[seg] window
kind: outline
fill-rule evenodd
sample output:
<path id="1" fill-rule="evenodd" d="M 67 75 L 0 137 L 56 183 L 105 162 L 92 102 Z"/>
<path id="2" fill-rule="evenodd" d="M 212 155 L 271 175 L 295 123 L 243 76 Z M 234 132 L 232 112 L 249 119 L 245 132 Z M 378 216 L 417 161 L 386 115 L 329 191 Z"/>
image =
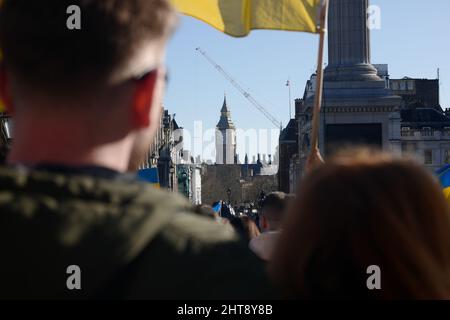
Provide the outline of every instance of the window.
<path id="1" fill-rule="evenodd" d="M 450 136 L 450 127 L 445 127 L 443 132 L 444 136 Z"/>
<path id="2" fill-rule="evenodd" d="M 444 164 L 450 164 L 450 149 L 449 151 L 448 149 L 444 151 Z"/>
<path id="3" fill-rule="evenodd" d="M 402 127 L 401 130 L 401 136 L 404 137 L 408 137 L 413 135 L 413 132 L 410 127 Z"/>
<path id="4" fill-rule="evenodd" d="M 404 143 L 406 142 L 402 143 L 402 154 L 407 155 L 416 155 L 417 150 L 416 145 L 415 143 Z"/>
<path id="5" fill-rule="evenodd" d="M 433 136 L 433 131 L 431 127 L 423 127 L 422 130 L 422 136 L 426 137 L 430 137 Z"/>
<path id="6" fill-rule="evenodd" d="M 425 149 L 424 154 L 425 165 L 432 165 L 433 163 L 433 155 L 432 150 L 426 150 Z"/>
<path id="7" fill-rule="evenodd" d="M 402 91 L 406 91 L 406 82 L 405 81 L 401 81 L 400 84 L 400 90 Z"/>
<path id="8" fill-rule="evenodd" d="M 407 82 L 408 90 L 409 91 L 413 91 L 414 89 L 414 81 L 409 81 Z"/>

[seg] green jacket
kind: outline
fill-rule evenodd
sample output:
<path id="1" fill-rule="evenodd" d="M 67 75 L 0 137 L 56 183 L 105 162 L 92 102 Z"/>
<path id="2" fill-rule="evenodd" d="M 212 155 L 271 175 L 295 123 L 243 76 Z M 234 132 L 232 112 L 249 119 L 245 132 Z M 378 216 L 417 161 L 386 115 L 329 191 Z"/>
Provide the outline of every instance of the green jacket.
<path id="1" fill-rule="evenodd" d="M 141 299 L 256 299 L 273 297 L 263 266 L 231 229 L 205 218 L 192 214 L 190 205 L 181 197 L 158 190 L 146 184 L 129 179 L 107 179 L 23 169 L 3 167 L 0 171 L 0 298 L 31 298 L 84 299 L 88 298 Z M 67 268 L 72 265 L 79 266 L 81 289 L 68 290 L 67 281 L 75 273 Z"/>

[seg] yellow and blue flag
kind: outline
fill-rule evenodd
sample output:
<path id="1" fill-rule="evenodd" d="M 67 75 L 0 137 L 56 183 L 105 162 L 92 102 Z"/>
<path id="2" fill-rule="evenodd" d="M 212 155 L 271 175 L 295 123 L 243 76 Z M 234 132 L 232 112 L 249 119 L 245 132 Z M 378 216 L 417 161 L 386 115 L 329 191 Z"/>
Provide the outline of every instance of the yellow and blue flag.
<path id="1" fill-rule="evenodd" d="M 144 169 L 138 170 L 137 175 L 138 179 L 141 181 L 149 183 L 155 187 L 160 189 L 160 184 L 159 177 L 158 168 L 147 168 L 149 169 Z"/>
<path id="2" fill-rule="evenodd" d="M 450 200 L 450 165 L 447 165 L 436 172 L 436 174 L 437 174 L 443 189 L 444 195 L 447 200 Z"/>
<path id="3" fill-rule="evenodd" d="M 284 30 L 314 33 L 319 33 L 319 28 L 320 12 L 324 4 L 325 0 L 171 0 L 176 9 L 182 13 L 206 22 L 220 31 L 235 37 L 242 37 L 248 35 L 251 30 L 258 29 Z"/>

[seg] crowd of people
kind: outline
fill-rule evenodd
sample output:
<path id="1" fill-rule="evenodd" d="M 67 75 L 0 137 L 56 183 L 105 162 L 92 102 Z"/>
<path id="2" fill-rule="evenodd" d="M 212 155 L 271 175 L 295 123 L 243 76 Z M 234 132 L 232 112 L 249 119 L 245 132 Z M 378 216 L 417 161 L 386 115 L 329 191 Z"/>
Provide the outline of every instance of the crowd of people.
<path id="1" fill-rule="evenodd" d="M 281 225 L 289 202 L 291 202 L 295 195 L 288 195 L 282 192 L 273 192 L 267 195 L 262 191 L 258 206 L 259 210 L 255 209 L 248 213 L 237 212 L 228 203 L 221 201 L 216 202 L 213 206 L 203 205 L 197 207 L 197 212 L 206 216 L 214 218 L 219 223 L 225 225 L 231 225 L 238 235 L 242 237 L 249 245 L 249 248 L 263 261 L 269 261 L 280 233 L 281 229 Z"/>
<path id="2" fill-rule="evenodd" d="M 262 202 L 258 222 L 249 216 L 233 217 L 225 224 L 209 206 L 194 208 L 182 197 L 159 190 L 138 181 L 131 174 L 146 153 L 158 126 L 166 72 L 164 66 L 166 44 L 176 27 L 176 16 L 168 0 L 40 0 L 3 0 L 0 10 L 0 45 L 3 58 L 0 68 L 0 96 L 15 119 L 14 138 L 7 165 L 0 168 L 0 249 L 2 256 L 0 275 L 4 275 L 0 289 L 0 298 L 246 299 L 298 298 L 311 299 L 450 299 L 450 220 L 448 204 L 435 177 L 413 161 L 366 149 L 347 150 L 323 161 L 317 153 L 309 160 L 307 172 L 296 195 L 288 195 L 278 192 L 267 195 Z M 75 3 L 81 7 L 83 17 L 81 30 L 67 30 L 66 25 L 66 8 Z M 374 290 L 367 286 L 367 267 L 376 265 L 381 272 L 381 287 Z M 68 268 L 75 265 L 81 270 L 81 287 L 68 287 Z"/>

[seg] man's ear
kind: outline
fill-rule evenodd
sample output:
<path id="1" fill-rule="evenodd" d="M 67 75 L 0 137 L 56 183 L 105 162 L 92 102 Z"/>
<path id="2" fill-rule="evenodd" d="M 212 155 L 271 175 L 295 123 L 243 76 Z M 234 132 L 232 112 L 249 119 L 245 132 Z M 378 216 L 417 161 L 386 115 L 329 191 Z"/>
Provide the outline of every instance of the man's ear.
<path id="1" fill-rule="evenodd" d="M 135 91 L 133 99 L 132 114 L 131 120 L 132 122 L 132 126 L 136 128 L 147 128 L 150 124 L 150 112 L 153 105 L 153 99 L 155 91 L 156 83 L 158 76 L 158 71 L 156 70 L 149 73 L 140 79 L 135 81 L 136 85 Z"/>
<path id="2" fill-rule="evenodd" d="M 7 73 L 5 68 L 0 62 L 0 106 L 4 108 L 5 109 L 1 111 L 5 111 L 9 113 L 9 114 L 13 114 L 12 101 L 9 90 L 9 86 L 8 82 Z"/>

